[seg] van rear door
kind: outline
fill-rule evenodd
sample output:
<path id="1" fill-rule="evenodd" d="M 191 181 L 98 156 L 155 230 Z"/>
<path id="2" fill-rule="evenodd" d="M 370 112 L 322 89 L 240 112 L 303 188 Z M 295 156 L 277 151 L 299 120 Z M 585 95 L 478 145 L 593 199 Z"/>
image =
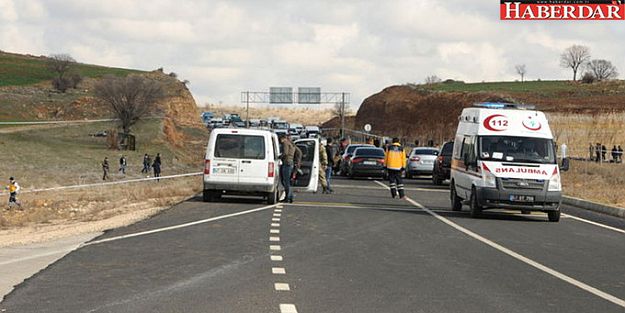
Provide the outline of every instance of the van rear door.
<path id="1" fill-rule="evenodd" d="M 271 149 L 267 136 L 259 135 L 240 135 L 241 148 L 239 157 L 239 184 L 251 184 L 255 185 L 260 184 L 264 184 L 268 182 L 268 174 L 270 153 L 266 150 Z"/>
<path id="2" fill-rule="evenodd" d="M 307 192 L 316 192 L 318 187 L 319 171 L 319 141 L 315 139 L 302 139 L 295 141 L 295 145 L 302 151 L 302 159 L 301 168 L 302 174 L 298 175 L 293 187 L 294 191 Z"/>

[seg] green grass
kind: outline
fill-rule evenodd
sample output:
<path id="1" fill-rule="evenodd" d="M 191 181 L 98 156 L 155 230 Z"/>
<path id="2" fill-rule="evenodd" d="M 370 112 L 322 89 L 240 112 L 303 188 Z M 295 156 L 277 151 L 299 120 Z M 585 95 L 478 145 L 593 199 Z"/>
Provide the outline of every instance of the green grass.
<path id="1" fill-rule="evenodd" d="M 45 58 L 34 57 L 0 52 L 0 87 L 5 86 L 20 86 L 29 85 L 52 79 L 55 75 L 48 70 Z M 113 75 L 124 76 L 133 73 L 140 73 L 141 71 L 127 69 L 106 67 L 79 63 L 76 63 L 73 69 L 85 77 L 101 77 L 105 75 Z"/>
<path id="2" fill-rule="evenodd" d="M 460 83 L 456 82 L 452 83 L 440 83 L 426 86 L 425 87 L 433 90 L 453 92 L 499 92 L 522 93 L 530 92 L 543 94 L 546 93 L 553 93 L 574 91 L 581 87 L 579 86 L 567 81 L 527 81 L 525 82 L 495 82 L 473 83 Z"/>

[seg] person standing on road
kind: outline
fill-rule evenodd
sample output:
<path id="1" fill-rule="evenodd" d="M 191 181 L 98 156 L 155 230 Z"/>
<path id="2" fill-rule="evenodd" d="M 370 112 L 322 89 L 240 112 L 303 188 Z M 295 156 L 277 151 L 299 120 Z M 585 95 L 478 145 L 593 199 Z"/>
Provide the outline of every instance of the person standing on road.
<path id="1" fill-rule="evenodd" d="M 618 154 L 618 163 L 622 163 L 623 150 L 620 145 L 617 146 Z"/>
<path id="2" fill-rule="evenodd" d="M 400 199 L 405 199 L 403 180 L 402 182 L 402 173 L 406 165 L 406 157 L 403 146 L 402 148 L 399 138 L 392 138 L 392 144 L 386 149 L 385 160 L 386 167 L 388 172 L 389 184 L 391 195 L 394 199 L 398 194 Z"/>
<path id="3" fill-rule="evenodd" d="M 105 157 L 102 163 L 103 176 L 103 180 L 107 180 L 109 176 L 108 174 L 109 172 L 110 167 L 109 166 L 108 157 Z"/>
<path id="4" fill-rule="evenodd" d="M 10 210 L 13 206 L 18 206 L 20 209 L 22 204 L 18 202 L 17 198 L 17 194 L 20 192 L 21 188 L 17 182 L 14 177 L 10 177 L 9 182 L 9 184 L 5 189 L 9 191 L 8 209 Z"/>
<path id="5" fill-rule="evenodd" d="M 607 147 L 605 145 L 601 145 L 601 158 L 602 162 L 606 161 Z"/>
<path id="6" fill-rule="evenodd" d="M 142 173 L 149 173 L 150 169 L 150 158 L 148 154 L 146 153 L 143 158 L 143 166 Z"/>
<path id="7" fill-rule="evenodd" d="M 318 179 L 319 183 L 322 187 L 322 193 L 324 194 L 328 193 L 328 187 L 326 177 L 326 171 L 328 167 L 329 160 L 325 146 L 326 143 L 325 140 L 321 140 L 319 146 L 319 175 Z"/>
<path id="8" fill-rule="evenodd" d="M 282 162 L 280 169 L 280 179 L 282 184 L 285 191 L 285 198 L 280 202 L 284 202 L 293 203 L 293 195 L 291 187 L 291 178 L 293 171 L 295 163 L 294 162 L 296 150 L 299 150 L 289 139 L 285 134 L 280 134 L 279 141 L 282 146 L 280 158 Z M 301 156 L 301 151 L 299 153 Z"/>
<path id="9" fill-rule="evenodd" d="M 332 143 L 332 138 L 328 138 L 326 144 L 326 152 L 328 160 L 328 163 L 326 171 L 326 176 L 327 192 L 329 193 L 333 193 L 333 191 L 331 187 L 331 180 L 335 163 L 336 151 Z"/>
<path id="10" fill-rule="evenodd" d="M 593 144 L 591 142 L 589 145 L 589 161 L 593 161 L 595 154 L 595 148 Z"/>
<path id="11" fill-rule="evenodd" d="M 119 171 L 120 173 L 121 171 L 124 176 L 126 173 L 127 161 L 125 156 L 123 154 L 120 158 L 119 163 L 120 164 Z"/>
<path id="12" fill-rule="evenodd" d="M 152 165 L 154 173 L 154 177 L 159 178 L 157 177 L 161 177 L 161 168 L 162 164 L 161 160 L 160 153 L 157 153 L 157 154 Z M 160 182 L 160 179 L 158 179 L 156 180 Z"/>

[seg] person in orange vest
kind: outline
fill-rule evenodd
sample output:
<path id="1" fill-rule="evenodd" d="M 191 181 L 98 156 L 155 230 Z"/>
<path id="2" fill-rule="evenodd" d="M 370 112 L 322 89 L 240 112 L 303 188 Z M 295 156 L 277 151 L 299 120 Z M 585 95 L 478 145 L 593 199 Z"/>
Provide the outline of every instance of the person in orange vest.
<path id="1" fill-rule="evenodd" d="M 17 197 L 17 192 L 18 194 L 21 188 L 14 178 L 15 177 L 10 177 L 10 181 L 8 186 L 5 189 L 9 191 L 9 201 L 8 203 L 9 209 L 13 206 L 17 205 L 19 208 L 22 205 L 18 202 Z"/>
<path id="2" fill-rule="evenodd" d="M 386 150 L 385 157 L 385 163 L 388 174 L 389 184 L 392 198 L 396 198 L 397 194 L 401 200 L 405 198 L 403 181 L 402 180 L 402 173 L 406 166 L 406 157 L 403 146 L 402 148 L 399 138 L 393 138 L 392 143 Z"/>

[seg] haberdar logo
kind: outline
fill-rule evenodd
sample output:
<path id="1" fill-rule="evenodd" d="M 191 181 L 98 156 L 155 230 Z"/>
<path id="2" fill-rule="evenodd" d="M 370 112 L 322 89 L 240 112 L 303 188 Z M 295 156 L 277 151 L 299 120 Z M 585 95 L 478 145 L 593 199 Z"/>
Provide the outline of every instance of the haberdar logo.
<path id="1" fill-rule="evenodd" d="M 500 0 L 500 18 L 503 20 L 625 20 L 625 0 Z"/>
<path id="2" fill-rule="evenodd" d="M 532 131 L 537 131 L 541 129 L 542 127 L 541 122 L 535 119 L 533 119 L 530 115 L 529 117 L 525 119 L 522 123 L 525 128 Z"/>

